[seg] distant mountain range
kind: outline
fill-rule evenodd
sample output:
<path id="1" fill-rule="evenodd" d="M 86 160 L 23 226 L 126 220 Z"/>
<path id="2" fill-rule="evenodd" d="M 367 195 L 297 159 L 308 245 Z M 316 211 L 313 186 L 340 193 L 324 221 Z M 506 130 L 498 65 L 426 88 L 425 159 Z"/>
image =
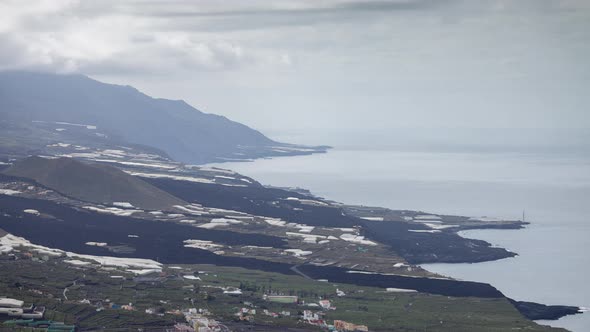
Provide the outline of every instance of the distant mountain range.
<path id="1" fill-rule="evenodd" d="M 298 155 L 325 152 L 328 147 L 324 146 L 313 147 L 282 143 L 274 141 L 255 130 L 221 116 L 201 112 L 183 101 L 152 98 L 132 87 L 102 83 L 82 75 L 62 75 L 16 71 L 0 72 L 0 130 L 6 133 L 5 149 L 38 149 L 45 144 L 73 138 L 78 142 L 83 134 L 87 143 L 139 145 L 158 150 L 179 161 L 198 164 L 231 160 L 242 160 L 264 157 Z M 7 144 L 17 136 L 21 136 L 16 147 Z M 30 142 L 29 146 L 22 146 L 23 142 Z"/>

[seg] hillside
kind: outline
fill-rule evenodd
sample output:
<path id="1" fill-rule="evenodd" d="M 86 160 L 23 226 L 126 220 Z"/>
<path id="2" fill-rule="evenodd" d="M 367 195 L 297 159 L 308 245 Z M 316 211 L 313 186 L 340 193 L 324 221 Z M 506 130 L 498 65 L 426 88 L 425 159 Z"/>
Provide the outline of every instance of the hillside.
<path id="1" fill-rule="evenodd" d="M 32 156 L 16 163 L 3 172 L 8 175 L 32 179 L 41 184 L 71 197 L 85 201 L 103 204 L 104 203 L 111 204 L 115 202 L 124 202 L 131 203 L 134 207 L 146 209 L 167 209 L 174 205 L 185 203 L 183 201 L 139 179 L 111 166 L 85 163 L 69 158 L 50 159 Z"/>
<path id="2" fill-rule="evenodd" d="M 277 279 L 268 274 L 281 274 L 280 280 L 293 277 L 311 284 L 301 289 L 295 284 L 279 291 L 285 294 L 296 294 L 311 303 L 320 296 L 330 297 L 338 307 L 325 314 L 331 319 L 346 319 L 371 326 L 371 330 L 389 330 L 391 326 L 421 330 L 432 323 L 426 319 L 435 311 L 445 315 L 445 330 L 456 331 L 471 324 L 500 331 L 509 326 L 538 331 L 547 330 L 524 318 L 555 318 L 579 312 L 579 308 L 571 306 L 551 306 L 510 300 L 489 284 L 448 279 L 426 271 L 412 262 L 434 261 L 474 261 L 500 258 L 486 253 L 503 251 L 486 243 L 462 238 L 447 230 L 432 232 L 421 221 L 425 213 L 405 210 L 404 215 L 413 218 L 396 220 L 396 211 L 346 206 L 304 194 L 266 187 L 228 170 L 188 166 L 168 161 L 145 162 L 109 161 L 109 165 L 120 165 L 120 170 L 107 165 L 99 156 L 90 164 L 71 158 L 48 159 L 32 156 L 6 168 L 6 175 L 0 174 L 0 228 L 10 233 L 0 239 L 0 251 L 7 253 L 23 246 L 42 255 L 53 253 L 46 260 L 47 264 L 59 264 L 61 272 L 72 267 L 81 273 L 100 270 L 104 275 L 87 281 L 77 278 L 66 278 L 81 281 L 80 286 L 92 285 L 92 293 L 79 293 L 74 287 L 66 300 L 68 305 L 90 298 L 90 306 L 105 298 L 114 299 L 107 293 L 121 291 L 119 278 L 124 278 L 126 284 L 147 281 L 153 285 L 155 292 L 123 294 L 115 298 L 116 303 L 135 303 L 140 312 L 162 303 L 159 295 L 164 294 L 166 301 L 172 301 L 171 293 L 161 291 L 163 287 L 179 290 L 178 298 L 185 302 L 167 302 L 167 309 L 180 311 L 186 303 L 186 298 L 198 293 L 196 307 L 208 306 L 218 320 L 231 321 L 235 314 L 236 300 L 270 306 L 257 287 L 272 279 L 272 290 L 277 291 Z M 217 284 L 228 277 L 243 281 L 247 276 L 233 274 L 240 268 L 256 271 L 259 285 L 239 283 L 239 294 L 229 295 L 223 287 L 210 298 L 209 284 L 202 284 L 211 272 L 210 266 L 222 267 L 224 272 L 214 275 Z M 110 203 L 127 201 L 142 209 L 107 209 L 95 203 Z M 471 223 L 465 217 L 429 215 L 443 223 Z M 465 305 L 473 301 L 490 305 L 469 313 L 474 319 L 465 320 Z M 277 329 L 301 322 L 296 315 L 269 324 Z M 374 232 L 397 238 L 400 245 L 375 241 Z M 345 289 L 343 297 L 335 289 L 321 290 L 322 284 Z M 282 304 L 282 310 L 300 311 L 302 306 Z M 415 315 L 401 322 L 400 317 L 407 317 L 410 304 Z M 408 296 L 408 302 L 395 307 L 401 296 Z M 418 296 L 424 298 L 422 310 L 415 301 Z M 132 266 L 144 267 L 148 263 L 147 275 Z M 31 179 L 57 190 L 48 191 Z M 460 312 L 456 319 L 449 316 L 449 312 Z M 374 229 L 371 224 L 392 226 Z M 59 291 L 63 292 L 64 283 L 59 279 Z M 118 319 L 108 319 L 106 324 L 115 324 Z M 30 269 L 28 265 L 20 265 L 17 270 Z M 359 303 L 368 308 L 358 312 Z M 437 297 L 446 301 L 438 306 Z M 99 287 L 104 294 L 94 293 Z M 362 287 L 368 290 L 356 293 Z"/>
<path id="3" fill-rule="evenodd" d="M 19 128 L 33 138 L 38 138 L 37 131 L 48 130 L 54 134 L 56 140 L 80 130 L 88 132 L 95 140 L 111 139 L 119 143 L 137 144 L 162 150 L 174 159 L 189 163 L 202 163 L 228 160 L 316 153 L 325 151 L 326 147 L 308 147 L 276 142 L 255 130 L 221 116 L 201 112 L 183 101 L 151 98 L 132 87 L 102 83 L 82 75 L 62 75 L 16 71 L 0 72 L 0 126 L 10 128 Z"/>

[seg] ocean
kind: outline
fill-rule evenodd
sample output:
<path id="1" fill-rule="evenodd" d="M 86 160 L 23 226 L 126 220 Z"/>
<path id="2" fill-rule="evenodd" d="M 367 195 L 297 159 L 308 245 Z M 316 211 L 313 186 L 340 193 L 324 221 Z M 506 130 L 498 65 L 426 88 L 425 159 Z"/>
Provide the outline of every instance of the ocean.
<path id="1" fill-rule="evenodd" d="M 548 304 L 558 304 L 590 307 L 590 287 L 588 281 L 590 271 L 590 154 L 583 150 L 555 147 L 544 148 L 516 149 L 459 147 L 447 148 L 404 145 L 376 146 L 369 141 L 338 145 L 326 154 L 257 160 L 253 162 L 232 162 L 211 165 L 230 169 L 251 177 L 267 185 L 305 188 L 322 197 L 346 203 L 387 207 L 394 209 L 411 209 L 435 213 L 520 219 L 525 211 L 529 226 L 520 230 L 474 230 L 461 233 L 465 237 L 481 239 L 518 253 L 517 257 L 491 262 L 468 264 L 423 264 L 429 270 L 460 279 L 490 283 L 511 298 Z M 590 313 L 569 316 L 556 321 L 541 321 L 540 323 L 565 328 L 577 332 L 590 331 Z"/>

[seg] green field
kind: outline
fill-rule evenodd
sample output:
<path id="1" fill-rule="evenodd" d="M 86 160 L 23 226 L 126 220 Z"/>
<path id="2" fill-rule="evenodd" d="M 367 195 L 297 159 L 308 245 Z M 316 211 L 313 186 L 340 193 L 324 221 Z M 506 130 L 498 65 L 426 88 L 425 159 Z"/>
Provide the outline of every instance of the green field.
<path id="1" fill-rule="evenodd" d="M 73 324 L 82 329 L 105 328 L 110 330 L 143 328 L 147 331 L 160 329 L 183 320 L 182 316 L 168 314 L 161 316 L 144 314 L 145 309 L 154 308 L 161 312 L 192 307 L 209 309 L 220 321 L 234 321 L 236 312 L 249 301 L 257 311 L 253 321 L 258 324 L 289 327 L 312 327 L 297 320 L 297 313 L 305 309 L 319 310 L 300 305 L 271 302 L 262 299 L 264 294 L 296 295 L 307 303 L 316 302 L 321 298 L 330 299 L 337 309 L 328 311 L 324 317 L 331 323 L 334 318 L 368 326 L 373 331 L 504 331 L 514 329 L 528 331 L 557 331 L 526 319 L 505 299 L 458 298 L 418 293 L 386 293 L 382 289 L 316 281 L 297 276 L 290 276 L 253 270 L 205 265 L 182 266 L 183 270 L 164 269 L 170 276 L 163 282 L 135 282 L 130 274 L 124 274 L 128 279 L 112 279 L 106 271 L 93 269 L 81 269 L 70 267 L 57 259 L 44 263 L 27 260 L 8 261 L 0 256 L 0 294 L 47 306 L 47 319 Z M 84 299 L 89 299 L 93 305 L 98 301 L 122 304 L 132 303 L 138 311 L 127 311 L 119 309 L 108 309 L 98 312 L 95 306 L 79 303 Z M 272 318 L 262 314 L 263 308 L 273 312 L 289 311 L 292 317 Z M 225 295 L 221 287 L 242 287 L 244 293 L 240 296 Z M 183 279 L 180 275 L 194 274 L 197 270 L 205 273 L 198 273 L 201 281 Z M 348 294 L 343 297 L 336 297 L 336 287 Z M 63 296 L 64 287 L 68 287 L 67 302 Z M 111 274 L 123 275 L 118 271 Z"/>

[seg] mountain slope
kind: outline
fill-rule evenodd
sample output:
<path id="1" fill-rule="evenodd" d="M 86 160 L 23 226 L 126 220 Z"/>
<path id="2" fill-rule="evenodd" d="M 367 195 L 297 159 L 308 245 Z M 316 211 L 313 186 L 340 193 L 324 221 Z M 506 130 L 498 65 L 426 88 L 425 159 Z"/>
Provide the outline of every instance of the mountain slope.
<path id="1" fill-rule="evenodd" d="M 139 179 L 111 166 L 85 163 L 69 158 L 50 159 L 33 156 L 16 163 L 2 172 L 8 175 L 32 179 L 45 186 L 72 197 L 85 201 L 103 204 L 104 203 L 111 204 L 115 202 L 127 202 L 138 208 L 149 209 L 167 209 L 174 205 L 187 203 Z"/>
<path id="2" fill-rule="evenodd" d="M 77 124 L 77 127 L 96 131 L 101 137 L 105 135 L 121 141 L 149 146 L 163 150 L 173 158 L 184 162 L 195 163 L 285 155 L 306 154 L 325 151 L 325 147 L 305 147 L 275 142 L 257 131 L 221 116 L 204 113 L 181 101 L 152 98 L 129 86 L 122 86 L 102 83 L 81 75 L 61 75 L 16 71 L 0 72 L 0 119 L 18 124 L 45 123 L 52 123 L 56 125 L 56 130 L 63 130 Z"/>

